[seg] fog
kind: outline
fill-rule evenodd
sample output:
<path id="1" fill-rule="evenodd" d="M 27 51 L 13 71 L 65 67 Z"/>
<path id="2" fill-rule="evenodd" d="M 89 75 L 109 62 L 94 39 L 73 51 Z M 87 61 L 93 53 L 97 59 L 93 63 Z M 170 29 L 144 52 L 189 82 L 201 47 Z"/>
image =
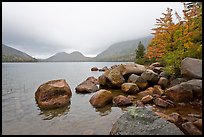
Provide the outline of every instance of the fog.
<path id="1" fill-rule="evenodd" d="M 176 11 L 182 16 L 183 3 L 179 2 L 2 2 L 2 43 L 27 53 L 36 58 L 46 58 L 58 52 L 65 52 L 70 53 L 74 51 L 79 51 L 86 56 L 95 56 L 113 44 L 117 42 L 139 38 L 151 35 L 152 30 L 151 29 L 155 27 L 156 19 L 162 17 L 162 13 L 166 11 L 167 7 L 171 8 Z"/>

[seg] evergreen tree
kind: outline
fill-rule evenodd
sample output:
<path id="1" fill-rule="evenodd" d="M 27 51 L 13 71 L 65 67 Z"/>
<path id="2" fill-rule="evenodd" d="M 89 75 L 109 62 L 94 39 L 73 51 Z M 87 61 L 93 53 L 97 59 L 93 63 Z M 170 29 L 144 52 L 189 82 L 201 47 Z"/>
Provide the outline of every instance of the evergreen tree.
<path id="1" fill-rule="evenodd" d="M 138 48 L 136 50 L 136 58 L 135 62 L 141 64 L 143 64 L 143 60 L 144 56 L 145 52 L 144 54 L 145 48 L 144 46 L 141 42 L 141 40 L 138 45 Z"/>

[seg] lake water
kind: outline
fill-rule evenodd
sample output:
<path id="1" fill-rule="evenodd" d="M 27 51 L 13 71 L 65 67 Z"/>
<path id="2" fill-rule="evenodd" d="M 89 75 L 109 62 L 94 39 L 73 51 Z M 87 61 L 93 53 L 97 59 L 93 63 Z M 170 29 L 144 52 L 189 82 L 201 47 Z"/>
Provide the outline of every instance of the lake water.
<path id="1" fill-rule="evenodd" d="M 109 67 L 115 64 L 121 64 L 125 62 L 57 62 L 53 63 L 2 63 L 2 134 L 62 134 L 66 135 L 99 134 L 103 134 L 108 135 L 112 125 L 121 115 L 125 111 L 121 108 L 110 105 L 100 109 L 93 108 L 89 101 L 89 100 L 94 93 L 86 94 L 76 94 L 75 87 L 86 79 L 90 76 L 97 78 L 103 73 L 98 71 L 94 72 L 90 71 L 91 68 L 95 66 L 101 68 L 105 66 Z M 63 108 L 45 111 L 40 110 L 37 105 L 35 101 L 35 93 L 38 87 L 42 84 L 50 80 L 54 80 L 55 79 L 65 79 L 69 85 L 72 91 L 71 104 L 68 106 Z"/>

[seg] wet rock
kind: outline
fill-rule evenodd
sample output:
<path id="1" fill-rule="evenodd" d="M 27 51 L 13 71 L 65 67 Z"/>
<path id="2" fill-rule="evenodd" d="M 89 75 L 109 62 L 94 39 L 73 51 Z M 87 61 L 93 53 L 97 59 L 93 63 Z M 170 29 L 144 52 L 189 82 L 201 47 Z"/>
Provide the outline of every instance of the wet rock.
<path id="1" fill-rule="evenodd" d="M 192 80 L 190 80 L 186 82 L 183 82 L 178 85 L 176 85 L 172 87 L 167 89 L 165 93 L 170 99 L 176 102 L 185 102 L 190 101 L 194 98 L 201 98 L 202 96 L 202 80 L 194 79 Z"/>
<path id="2" fill-rule="evenodd" d="M 98 68 L 97 67 L 93 67 L 92 69 L 91 67 L 91 71 L 98 71 Z"/>
<path id="3" fill-rule="evenodd" d="M 168 79 L 164 77 L 160 77 L 158 82 L 158 86 L 159 85 L 164 89 L 167 87 L 168 83 Z"/>
<path id="4" fill-rule="evenodd" d="M 177 78 L 175 79 L 174 79 L 170 81 L 170 85 L 167 87 L 169 88 L 179 84 L 183 82 L 186 82 L 187 80 L 183 78 Z"/>
<path id="5" fill-rule="evenodd" d="M 158 85 L 154 85 L 153 89 L 154 87 L 153 93 L 156 94 L 161 95 L 159 96 L 163 95 L 164 91 L 160 88 L 162 87 Z"/>
<path id="6" fill-rule="evenodd" d="M 144 104 L 151 102 L 153 99 L 154 98 L 150 95 L 147 95 L 145 96 L 141 99 L 141 102 Z"/>
<path id="7" fill-rule="evenodd" d="M 109 70 L 107 66 L 106 66 L 101 69 L 98 70 L 100 71 L 104 71 Z"/>
<path id="8" fill-rule="evenodd" d="M 188 58 L 183 59 L 181 63 L 181 73 L 182 77 L 189 79 L 202 79 L 202 60 L 197 59 L 193 58 L 186 57 Z"/>
<path id="9" fill-rule="evenodd" d="M 97 85 L 98 84 L 98 80 L 96 78 L 92 77 L 88 77 L 86 80 L 81 83 L 75 88 L 77 94 L 78 93 L 92 93 L 98 91 L 99 89 Z"/>
<path id="10" fill-rule="evenodd" d="M 144 104 L 139 100 L 137 100 L 135 105 L 137 106 L 135 107 L 144 107 Z"/>
<path id="11" fill-rule="evenodd" d="M 122 74 L 121 75 L 122 68 L 123 70 L 122 66 L 119 66 L 115 68 L 110 70 L 105 71 L 104 75 L 106 78 L 107 79 L 105 85 L 109 86 L 110 87 L 120 87 L 125 81 L 125 80 Z"/>
<path id="12" fill-rule="evenodd" d="M 149 109 L 145 107 L 130 107 L 127 112 L 122 115 L 113 125 L 113 126 L 110 132 L 110 135 L 184 135 L 182 131 L 172 123 L 169 122 L 157 116 L 154 112 Z"/>
<path id="13" fill-rule="evenodd" d="M 202 131 L 202 119 L 198 119 L 197 121 L 193 122 L 193 123 L 198 129 Z"/>
<path id="14" fill-rule="evenodd" d="M 134 94 L 138 93 L 139 89 L 137 85 L 134 83 L 123 83 L 121 86 L 122 93 L 123 92 L 129 94 Z"/>
<path id="15" fill-rule="evenodd" d="M 146 70 L 145 66 L 143 65 L 133 63 L 130 63 L 123 65 L 124 68 L 122 72 L 123 77 L 124 75 L 128 75 L 129 73 L 129 75 L 133 74 L 140 75 Z"/>
<path id="16" fill-rule="evenodd" d="M 138 77 L 135 83 L 136 83 L 140 90 L 144 90 L 148 87 L 148 83 L 147 80 L 143 79 L 140 75 L 140 77 Z"/>
<path id="17" fill-rule="evenodd" d="M 141 74 L 141 77 L 146 80 L 150 82 L 152 82 L 157 83 L 159 79 L 158 74 L 151 70 L 147 69 L 146 71 Z"/>
<path id="18" fill-rule="evenodd" d="M 60 80 L 55 80 L 49 81 L 39 86 L 39 87 L 35 93 L 35 98 L 37 103 L 40 108 L 45 109 L 49 109 L 62 107 L 68 105 L 70 103 L 70 99 L 72 95 L 72 94 L 71 90 L 69 86 L 64 79 L 58 79 Z"/>
<path id="19" fill-rule="evenodd" d="M 143 91 L 138 93 L 138 96 L 145 97 L 143 96 L 149 95 L 153 95 L 154 88 L 152 87 L 147 88 L 145 91 Z"/>
<path id="20" fill-rule="evenodd" d="M 170 104 L 168 102 L 160 98 L 157 98 L 152 101 L 156 104 L 155 105 L 162 107 L 164 107 L 164 108 L 168 106 Z"/>
<path id="21" fill-rule="evenodd" d="M 182 128 L 185 134 L 188 135 L 202 135 L 202 132 L 191 122 L 187 122 L 182 124 Z"/>
<path id="22" fill-rule="evenodd" d="M 105 86 L 107 84 L 107 80 L 105 75 L 102 75 L 98 77 L 98 81 L 101 86 Z"/>
<path id="23" fill-rule="evenodd" d="M 162 118 L 163 118 L 172 123 L 173 123 L 179 127 L 180 127 L 183 121 L 182 117 L 180 116 L 181 115 L 175 112 L 169 115 L 167 115 L 161 112 L 155 112 L 155 114 L 156 114 Z"/>
<path id="24" fill-rule="evenodd" d="M 127 106 L 132 105 L 132 101 L 126 97 L 122 95 L 119 95 L 113 98 L 113 103 L 117 106 Z"/>
<path id="25" fill-rule="evenodd" d="M 118 67 L 118 65 L 114 65 L 110 67 L 112 68 L 110 69 L 113 69 L 117 67 Z"/>
<path id="26" fill-rule="evenodd" d="M 136 97 L 132 95 L 128 95 L 127 98 L 131 101 L 133 101 Z"/>
<path id="27" fill-rule="evenodd" d="M 164 94 L 171 100 L 175 102 L 187 102 L 193 99 L 193 94 L 192 90 L 191 85 L 187 84 L 182 84 L 181 82 L 181 84 L 173 86 L 173 87 L 167 89 Z"/>
<path id="28" fill-rule="evenodd" d="M 193 97 L 196 98 L 201 98 L 202 96 L 202 80 L 197 79 L 193 79 L 186 82 L 184 82 L 181 84 L 190 85 L 193 93 Z"/>
<path id="29" fill-rule="evenodd" d="M 99 108 L 97 107 L 102 107 L 110 103 L 111 101 L 112 103 L 113 96 L 111 92 L 112 91 L 104 90 L 106 89 L 102 89 L 100 90 L 95 93 L 94 94 L 90 99 L 89 101 L 92 105 L 94 107 Z"/>
<path id="30" fill-rule="evenodd" d="M 128 83 L 135 83 L 137 80 L 139 76 L 135 74 L 131 74 L 128 79 Z"/>
<path id="31" fill-rule="evenodd" d="M 168 122 L 169 121 L 175 124 L 180 127 L 183 121 L 184 121 L 181 116 L 181 115 L 175 112 L 173 114 L 172 112 L 169 116 Z"/>

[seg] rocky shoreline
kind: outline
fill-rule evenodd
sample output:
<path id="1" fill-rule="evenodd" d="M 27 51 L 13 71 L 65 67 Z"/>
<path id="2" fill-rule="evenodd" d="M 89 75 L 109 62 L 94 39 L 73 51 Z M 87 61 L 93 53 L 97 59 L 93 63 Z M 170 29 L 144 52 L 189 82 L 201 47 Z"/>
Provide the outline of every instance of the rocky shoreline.
<path id="1" fill-rule="evenodd" d="M 105 71 L 99 78 L 89 77 L 75 88 L 77 94 L 93 94 L 89 101 L 92 106 L 96 108 L 103 107 L 111 103 L 115 106 L 119 107 L 123 106 L 127 107 L 127 113 L 123 114 L 114 124 L 110 132 L 111 135 L 117 135 L 121 134 L 128 135 L 132 134 L 137 135 L 167 134 L 180 135 L 184 134 L 187 135 L 202 135 L 202 60 L 191 58 L 185 58 L 181 64 L 181 73 L 182 77 L 173 79 L 165 74 L 163 67 L 158 61 L 148 66 L 141 65 L 133 63 L 124 64 L 111 66 L 110 68 L 106 67 L 99 69 L 96 67 L 91 68 L 91 71 Z M 53 81 L 41 85 L 36 92 L 35 97 L 38 104 L 42 109 L 47 108 L 47 109 L 60 107 L 66 105 L 70 101 L 71 95 L 71 91 L 65 80 Z M 172 109 L 182 105 L 187 106 L 186 104 L 191 105 L 192 107 L 196 106 L 200 110 L 201 114 L 196 114 L 192 112 L 186 117 L 176 111 L 168 114 L 156 110 L 157 107 L 165 110 Z M 112 89 L 118 89 L 125 94 L 121 95 L 113 96 L 111 92 Z M 159 120 L 160 126 L 158 123 Z M 142 122 L 146 121 L 146 123 Z"/>

